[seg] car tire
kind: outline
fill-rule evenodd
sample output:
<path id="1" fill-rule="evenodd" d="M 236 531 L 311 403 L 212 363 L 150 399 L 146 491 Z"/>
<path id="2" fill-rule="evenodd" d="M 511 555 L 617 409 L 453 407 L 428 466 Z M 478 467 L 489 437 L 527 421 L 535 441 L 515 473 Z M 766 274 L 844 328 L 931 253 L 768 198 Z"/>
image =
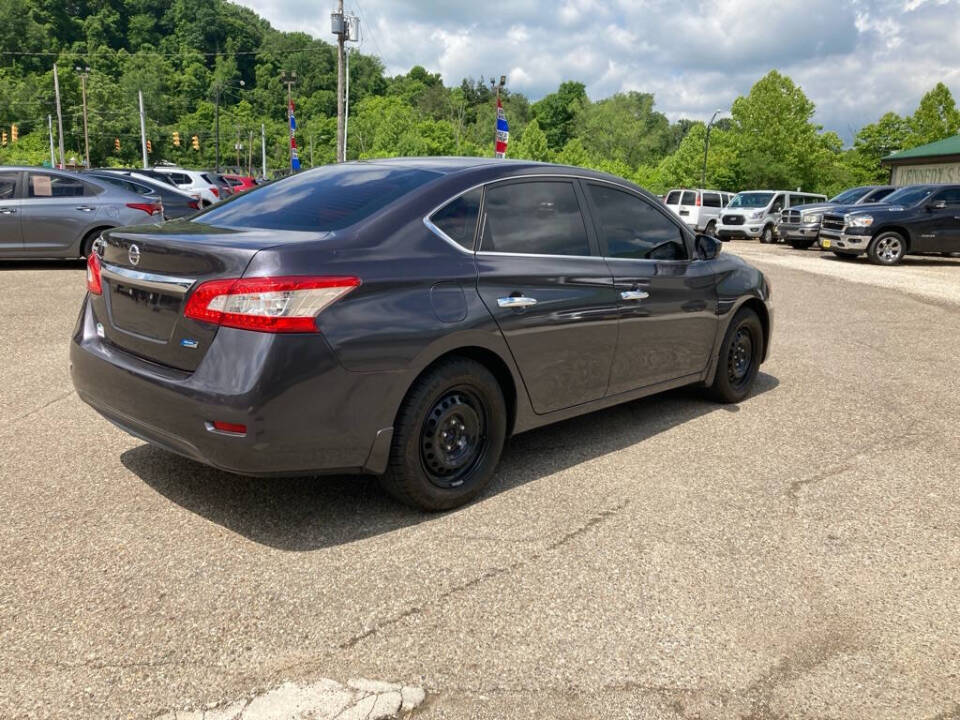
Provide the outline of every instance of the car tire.
<path id="1" fill-rule="evenodd" d="M 94 243 L 107 228 L 96 228 L 88 233 L 83 239 L 80 244 L 80 258 L 85 261 L 93 251 Z"/>
<path id="2" fill-rule="evenodd" d="M 897 231 L 884 231 L 879 233 L 872 239 L 867 251 L 868 257 L 871 263 L 882 265 L 896 265 L 901 261 L 906 251 L 906 239 Z"/>
<path id="3" fill-rule="evenodd" d="M 852 260 L 858 257 L 858 254 L 845 252 L 836 250 L 832 250 L 833 254 L 837 257 L 841 259 L 848 260 Z"/>
<path id="4" fill-rule="evenodd" d="M 714 379 L 709 388 L 709 394 L 715 401 L 727 404 L 740 402 L 749 395 L 754 385 L 764 351 L 764 341 L 763 328 L 757 313 L 749 308 L 741 308 L 734 317 L 729 326 L 720 349 Z"/>
<path id="5" fill-rule="evenodd" d="M 504 445 L 507 428 L 506 404 L 498 380 L 482 365 L 466 358 L 453 358 L 430 369 L 418 379 L 407 393 L 397 417 L 387 472 L 381 478 L 381 485 L 386 492 L 404 504 L 430 512 L 449 510 L 465 504 L 477 497 L 491 481 Z"/>
<path id="6" fill-rule="evenodd" d="M 768 225 L 763 230 L 760 237 L 760 242 L 764 244 L 770 244 L 774 242 L 773 236 L 773 232 L 772 227 Z"/>
<path id="7" fill-rule="evenodd" d="M 815 241 L 809 240 L 794 240 L 789 243 L 794 249 L 801 250 L 806 250 L 812 247 Z"/>

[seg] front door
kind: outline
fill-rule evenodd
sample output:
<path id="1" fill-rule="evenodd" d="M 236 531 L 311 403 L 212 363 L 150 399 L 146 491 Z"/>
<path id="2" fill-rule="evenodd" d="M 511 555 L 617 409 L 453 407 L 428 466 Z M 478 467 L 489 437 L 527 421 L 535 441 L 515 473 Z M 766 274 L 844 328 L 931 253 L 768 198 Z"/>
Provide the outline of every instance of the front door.
<path id="1" fill-rule="evenodd" d="M 924 201 L 927 207 L 924 219 L 918 224 L 913 236 L 911 250 L 918 252 L 960 252 L 960 188 L 948 188 L 935 193 Z"/>
<path id="2" fill-rule="evenodd" d="M 22 242 L 20 224 L 20 201 L 17 196 L 17 186 L 20 172 L 0 172 L 0 255 L 11 255 L 19 253 L 22 249 Z"/>
<path id="3" fill-rule="evenodd" d="M 612 395 L 702 373 L 707 368 L 718 328 L 716 275 L 711 261 L 691 260 L 691 250 L 681 229 L 675 221 L 648 200 L 627 190 L 606 184 L 589 182 L 585 185 L 591 202 L 601 247 L 612 270 L 619 304 L 619 338 L 614 358 L 608 392 Z"/>
<path id="4" fill-rule="evenodd" d="M 25 190 L 21 207 L 21 223 L 24 251 L 31 255 L 67 254 L 73 245 L 78 244 L 87 229 L 94 224 L 99 208 L 89 186 L 79 179 L 69 175 L 31 171 L 27 173 Z"/>
<path id="5" fill-rule="evenodd" d="M 497 322 L 518 367 L 535 411 L 542 414 L 602 398 L 606 391 L 617 335 L 617 307 L 611 274 L 585 224 L 578 187 L 570 180 L 502 181 L 485 189 L 480 244 L 476 255 L 478 271 L 478 291 L 484 303 Z"/>

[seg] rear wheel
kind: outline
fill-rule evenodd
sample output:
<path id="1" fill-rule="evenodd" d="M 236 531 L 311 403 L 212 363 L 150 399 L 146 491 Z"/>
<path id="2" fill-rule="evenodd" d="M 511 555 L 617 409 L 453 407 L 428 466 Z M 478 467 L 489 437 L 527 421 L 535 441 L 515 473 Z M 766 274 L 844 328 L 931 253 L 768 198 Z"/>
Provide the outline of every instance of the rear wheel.
<path id="1" fill-rule="evenodd" d="M 764 244 L 769 244 L 773 242 L 773 231 L 772 227 L 768 225 L 764 228 L 762 233 L 760 237 L 760 242 Z"/>
<path id="2" fill-rule="evenodd" d="M 464 357 L 446 361 L 429 370 L 417 380 L 406 396 L 398 414 L 388 470 L 381 480 L 382 487 L 396 499 L 408 505 L 429 511 L 440 511 L 455 508 L 472 500 L 489 484 L 500 457 L 506 434 L 506 405 L 497 380 L 484 366 Z"/>
<path id="3" fill-rule="evenodd" d="M 80 244 L 81 258 L 85 261 L 93 251 L 95 242 L 99 239 L 100 235 L 108 228 L 97 228 L 86 235 Z"/>
<path id="4" fill-rule="evenodd" d="M 873 264 L 894 265 L 900 262 L 906 251 L 906 242 L 902 235 L 894 231 L 886 231 L 878 234 L 869 245 L 867 253 L 870 260 Z"/>
<path id="5" fill-rule="evenodd" d="M 738 403 L 749 395 L 755 382 L 764 350 L 764 340 L 762 324 L 756 312 L 749 308 L 741 308 L 731 322 L 721 346 L 714 380 L 709 389 L 710 395 L 720 403 Z"/>

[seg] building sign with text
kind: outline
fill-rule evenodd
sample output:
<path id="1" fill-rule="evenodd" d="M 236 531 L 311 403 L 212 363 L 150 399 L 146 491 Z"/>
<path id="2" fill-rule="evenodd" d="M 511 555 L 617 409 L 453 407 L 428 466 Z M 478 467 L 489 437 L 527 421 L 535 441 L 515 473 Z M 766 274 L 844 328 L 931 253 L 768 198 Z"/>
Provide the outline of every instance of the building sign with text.
<path id="1" fill-rule="evenodd" d="M 892 181 L 895 186 L 902 186 L 916 184 L 924 184 L 945 183 L 960 184 L 960 162 L 952 163 L 895 166 Z"/>

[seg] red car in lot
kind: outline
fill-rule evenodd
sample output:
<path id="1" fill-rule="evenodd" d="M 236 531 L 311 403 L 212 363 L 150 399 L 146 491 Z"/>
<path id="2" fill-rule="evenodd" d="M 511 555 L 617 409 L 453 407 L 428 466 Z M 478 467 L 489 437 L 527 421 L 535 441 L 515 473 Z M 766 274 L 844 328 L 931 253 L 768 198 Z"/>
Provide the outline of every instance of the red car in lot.
<path id="1" fill-rule="evenodd" d="M 239 193 L 257 187 L 256 181 L 252 177 L 234 174 L 223 174 L 222 177 L 227 183 L 229 183 L 235 193 Z"/>

